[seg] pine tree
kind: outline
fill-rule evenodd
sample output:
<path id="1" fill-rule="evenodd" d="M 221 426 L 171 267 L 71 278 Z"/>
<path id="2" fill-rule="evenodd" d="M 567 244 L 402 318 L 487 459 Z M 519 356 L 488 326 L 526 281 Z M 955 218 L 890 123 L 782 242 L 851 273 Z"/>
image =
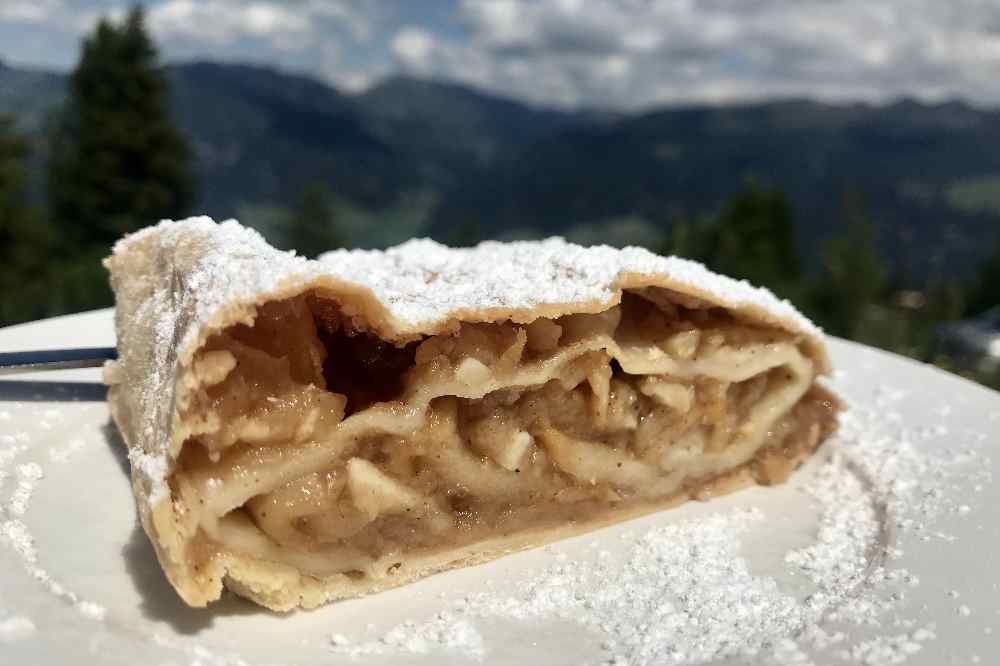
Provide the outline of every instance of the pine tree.
<path id="1" fill-rule="evenodd" d="M 332 198 L 329 188 L 321 182 L 310 182 L 303 190 L 296 206 L 290 216 L 287 236 L 288 244 L 303 256 L 314 257 L 326 251 L 342 247 L 343 241 L 337 229 Z"/>
<path id="2" fill-rule="evenodd" d="M 825 241 L 821 254 L 822 270 L 810 286 L 806 306 L 810 313 L 829 333 L 857 339 L 867 309 L 883 300 L 888 284 L 889 272 L 878 250 L 878 235 L 876 223 L 867 213 L 863 199 L 857 192 L 846 192 L 842 204 L 842 232 Z"/>
<path id="3" fill-rule="evenodd" d="M 101 19 L 93 33 L 84 40 L 80 62 L 70 78 L 68 101 L 53 136 L 48 174 L 48 189 L 51 216 L 74 249 L 97 244 L 105 249 L 121 235 L 164 218 L 185 214 L 193 200 L 193 182 L 190 170 L 191 154 L 186 140 L 174 125 L 171 115 L 168 79 L 157 61 L 156 48 L 145 30 L 142 8 L 134 7 L 120 27 Z"/>
<path id="4" fill-rule="evenodd" d="M 674 255 L 708 264 L 712 263 L 714 251 L 718 244 L 718 221 L 707 215 L 699 215 L 693 218 L 679 215 L 674 215 L 669 222 L 669 228 L 664 241 L 658 249 L 659 253 L 665 255 Z"/>
<path id="5" fill-rule="evenodd" d="M 756 184 L 752 184 L 732 197 L 715 223 L 714 238 L 715 247 L 708 250 L 707 263 L 715 270 L 734 277 L 746 279 L 754 284 L 769 287 L 781 295 L 790 296 L 797 292 L 800 270 L 791 204 L 782 192 Z"/>
<path id="6" fill-rule="evenodd" d="M 444 239 L 444 244 L 453 247 L 471 247 L 477 245 L 482 239 L 482 225 L 478 215 L 473 214 L 465 218 L 450 228 Z"/>
<path id="7" fill-rule="evenodd" d="M 993 241 L 992 251 L 980 265 L 976 275 L 968 289 L 968 295 L 967 312 L 971 315 L 979 314 L 994 306 L 1000 305 L 1000 234 L 997 235 Z"/>
<path id="8" fill-rule="evenodd" d="M 15 131 L 14 119 L 10 117 L 0 117 L 0 220 L 4 221 L 0 229 L 3 241 L 0 250 L 5 252 L 5 257 L 9 257 L 12 244 L 17 243 L 30 225 L 27 220 L 27 200 L 25 191 L 27 180 L 26 162 L 30 154 L 29 142 Z"/>
<path id="9" fill-rule="evenodd" d="M 691 218 L 681 215 L 671 215 L 667 223 L 669 227 L 664 241 L 658 249 L 663 254 L 671 254 L 699 261 L 716 271 L 730 276 L 747 280 L 756 285 L 768 287 L 784 297 L 794 299 L 801 295 L 800 270 L 791 204 L 782 192 L 752 183 L 731 197 L 717 216 L 701 215 Z"/>
<path id="10" fill-rule="evenodd" d="M 29 205 L 26 190 L 28 178 L 27 162 L 30 152 L 30 146 L 27 140 L 16 132 L 12 118 L 0 117 L 0 326 L 43 316 L 46 312 L 46 293 L 44 277 L 50 241 L 49 231 L 38 212 Z"/>

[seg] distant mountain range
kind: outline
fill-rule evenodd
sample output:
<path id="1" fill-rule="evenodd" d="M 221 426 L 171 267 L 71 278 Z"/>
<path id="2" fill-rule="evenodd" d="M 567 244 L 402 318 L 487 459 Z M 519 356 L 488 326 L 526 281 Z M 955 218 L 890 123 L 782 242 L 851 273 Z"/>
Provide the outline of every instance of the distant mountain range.
<path id="1" fill-rule="evenodd" d="M 170 67 L 177 118 L 196 148 L 201 186 L 200 210 L 219 217 L 239 215 L 262 223 L 293 202 L 305 181 L 323 178 L 340 197 L 343 223 L 358 245 L 381 245 L 418 233 L 454 239 L 473 232 L 485 237 L 518 237 L 562 232 L 585 241 L 651 242 L 675 215 L 710 212 L 750 178 L 783 188 L 794 202 L 804 256 L 814 258 L 821 239 L 840 228 L 842 194 L 851 188 L 863 191 L 871 214 L 880 222 L 885 253 L 906 256 L 916 272 L 926 273 L 934 263 L 950 273 L 975 264 L 989 236 L 1000 230 L 1000 112 L 977 109 L 955 102 L 930 106 L 906 100 L 887 106 L 822 104 L 803 100 L 725 107 L 668 108 L 633 114 L 570 112 L 538 108 L 457 85 L 395 77 L 353 96 L 311 79 L 256 66 L 196 63 Z M 64 75 L 0 66 L 0 113 L 13 113 L 26 132 L 41 135 L 50 112 L 64 98 Z"/>

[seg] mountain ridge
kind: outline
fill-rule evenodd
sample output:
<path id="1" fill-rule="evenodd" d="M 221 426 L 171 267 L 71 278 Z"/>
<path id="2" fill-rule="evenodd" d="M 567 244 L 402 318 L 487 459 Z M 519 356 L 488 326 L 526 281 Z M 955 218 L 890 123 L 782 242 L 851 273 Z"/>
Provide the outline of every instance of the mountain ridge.
<path id="1" fill-rule="evenodd" d="M 829 104 L 805 98 L 720 106 L 708 105 L 648 109 L 635 113 L 541 108 L 453 83 L 394 76 L 361 93 L 345 93 L 310 77 L 263 66 L 201 61 L 169 66 L 176 117 L 195 147 L 203 195 L 197 209 L 222 218 L 259 207 L 289 207 L 307 180 L 322 178 L 352 210 L 372 212 L 359 226 L 386 225 L 366 236 L 363 244 L 376 245 L 400 236 L 390 225 L 448 240 L 456 229 L 472 225 L 481 237 L 565 233 L 580 225 L 599 230 L 606 220 L 627 218 L 664 231 L 674 218 L 711 210 L 749 179 L 768 183 L 787 191 L 794 204 L 805 259 L 816 259 L 824 237 L 840 229 L 840 199 L 846 190 L 862 191 L 883 231 L 883 251 L 901 253 L 899 238 L 909 238 L 923 273 L 938 265 L 966 264 L 979 255 L 984 234 L 994 233 L 1000 211 L 1000 157 L 991 147 L 1000 145 L 1000 110 L 980 109 L 955 100 L 929 104 L 906 98 L 882 106 L 866 103 Z M 44 134 L 48 116 L 64 97 L 66 75 L 3 65 L 0 69 L 0 113 L 15 112 L 22 127 L 37 139 Z M 377 211 L 405 208 L 415 197 L 428 206 L 420 220 L 397 224 Z"/>

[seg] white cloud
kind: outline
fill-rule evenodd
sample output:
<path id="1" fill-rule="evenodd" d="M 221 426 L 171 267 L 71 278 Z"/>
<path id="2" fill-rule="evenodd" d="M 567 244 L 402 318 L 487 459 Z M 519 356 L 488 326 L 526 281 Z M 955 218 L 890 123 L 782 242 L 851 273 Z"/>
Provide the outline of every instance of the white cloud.
<path id="1" fill-rule="evenodd" d="M 591 105 L 633 108 L 665 103 L 742 100 L 761 97 L 797 95 L 836 99 L 881 100 L 905 94 L 933 98 L 954 95 L 992 104 L 1000 99 L 1000 5 L 982 0 L 888 0 L 878 3 L 862 0 L 595 0 L 462 0 L 461 9 L 468 35 L 461 39 L 423 41 L 418 62 L 400 57 L 402 65 L 422 74 L 460 80 L 533 101 L 566 106 Z"/>
<path id="2" fill-rule="evenodd" d="M 397 32 L 391 42 L 391 48 L 393 53 L 401 62 L 403 66 L 421 73 L 428 73 L 432 64 L 431 59 L 436 48 L 435 39 L 430 33 L 423 29 L 413 26 L 406 26 Z"/>
<path id="3" fill-rule="evenodd" d="M 100 15 L 100 7 L 88 6 L 79 7 L 66 0 L 0 0 L 0 25 L 7 24 L 47 28 L 54 31 L 83 31 L 91 28 Z M 108 14 L 114 14 L 116 6 L 111 4 Z"/>
<path id="4" fill-rule="evenodd" d="M 150 27 L 157 36 L 164 40 L 177 39 L 196 40 L 218 44 L 230 43 L 242 37 L 253 37 L 271 40 L 279 47 L 286 44 L 289 36 L 302 36 L 310 34 L 310 24 L 303 13 L 280 3 L 258 1 L 247 3 L 234 0 L 167 0 L 148 9 L 148 20 Z"/>
<path id="5" fill-rule="evenodd" d="M 337 81 L 337 85 L 342 89 L 349 92 L 361 92 L 372 86 L 378 76 L 364 72 L 356 72 L 351 71 L 343 73 Z"/>
<path id="6" fill-rule="evenodd" d="M 258 2 L 248 5 L 242 13 L 243 25 L 251 34 L 267 35 L 273 32 L 284 31 L 300 32 L 307 28 L 307 22 L 301 17 L 289 12 L 278 6 Z"/>
<path id="7" fill-rule="evenodd" d="M 383 18 L 379 8 L 362 0 L 182 0 L 161 0 L 147 9 L 149 24 L 167 59 L 213 59 L 229 61 L 248 61 L 308 73 L 349 90 L 360 90 L 370 85 L 373 77 L 385 74 L 385 66 L 371 58 L 346 57 L 365 51 L 373 37 L 373 22 Z"/>
<path id="8" fill-rule="evenodd" d="M 38 23 L 44 21 L 51 16 L 53 11 L 60 9 L 60 3 L 56 0 L 6 0 L 0 4 L 0 20 L 5 21 L 25 23 Z"/>
<path id="9" fill-rule="evenodd" d="M 147 0 L 148 21 L 167 58 L 207 58 L 263 62 L 305 71 L 356 90 L 394 69 L 428 77 L 448 78 L 538 103 L 567 106 L 591 105 L 631 109 L 664 103 L 741 100 L 790 95 L 846 100 L 883 100 L 906 94 L 935 99 L 951 96 L 1000 105 L 1000 0 L 491 0 L 451 0 L 419 4 L 403 0 Z M 78 35 L 91 28 L 100 11 L 118 16 L 129 0 L 0 0 L 0 57 L 24 57 L 69 63 L 75 57 Z M 60 49 L 38 46 L 47 34 Z"/>
<path id="10" fill-rule="evenodd" d="M 350 1 L 342 2 L 327 0 L 310 0 L 306 5 L 306 12 L 317 22 L 324 20 L 331 20 L 346 26 L 353 38 L 360 42 L 368 42 L 372 37 L 372 20 L 379 9 L 370 3 L 366 5 Z"/>

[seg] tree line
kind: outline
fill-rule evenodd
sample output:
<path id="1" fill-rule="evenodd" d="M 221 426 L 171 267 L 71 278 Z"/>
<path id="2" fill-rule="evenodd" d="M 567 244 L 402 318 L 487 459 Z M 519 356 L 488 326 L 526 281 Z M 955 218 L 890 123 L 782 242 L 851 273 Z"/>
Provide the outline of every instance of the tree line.
<path id="1" fill-rule="evenodd" d="M 163 218 L 178 218 L 190 213 L 198 192 L 193 148 L 172 119 L 169 81 L 145 26 L 143 11 L 136 6 L 119 25 L 102 19 L 82 43 L 79 61 L 70 78 L 67 101 L 57 114 L 43 144 L 34 146 L 18 132 L 13 117 L 0 120 L 0 325 L 110 305 L 111 296 L 100 260 L 119 237 Z M 869 215 L 859 192 L 846 192 L 841 203 L 841 230 L 823 244 L 818 268 L 801 265 L 791 203 L 779 189 L 751 182 L 725 202 L 717 213 L 664 220 L 663 242 L 650 249 L 700 260 L 714 270 L 766 286 L 796 304 L 831 333 L 919 357 L 926 357 L 935 324 L 1000 304 L 1000 237 L 991 240 L 994 250 L 974 281 L 958 282 L 942 270 L 914 290 L 901 265 L 890 265 L 879 251 L 879 225 Z M 336 227 L 332 193 L 320 180 L 304 186 L 294 209 L 279 222 L 282 244 L 309 255 L 347 244 Z M 35 150 L 46 155 L 44 205 L 35 205 L 29 195 L 28 161 Z M 454 230 L 447 240 L 464 245 L 478 240 L 482 230 L 476 220 Z"/>

